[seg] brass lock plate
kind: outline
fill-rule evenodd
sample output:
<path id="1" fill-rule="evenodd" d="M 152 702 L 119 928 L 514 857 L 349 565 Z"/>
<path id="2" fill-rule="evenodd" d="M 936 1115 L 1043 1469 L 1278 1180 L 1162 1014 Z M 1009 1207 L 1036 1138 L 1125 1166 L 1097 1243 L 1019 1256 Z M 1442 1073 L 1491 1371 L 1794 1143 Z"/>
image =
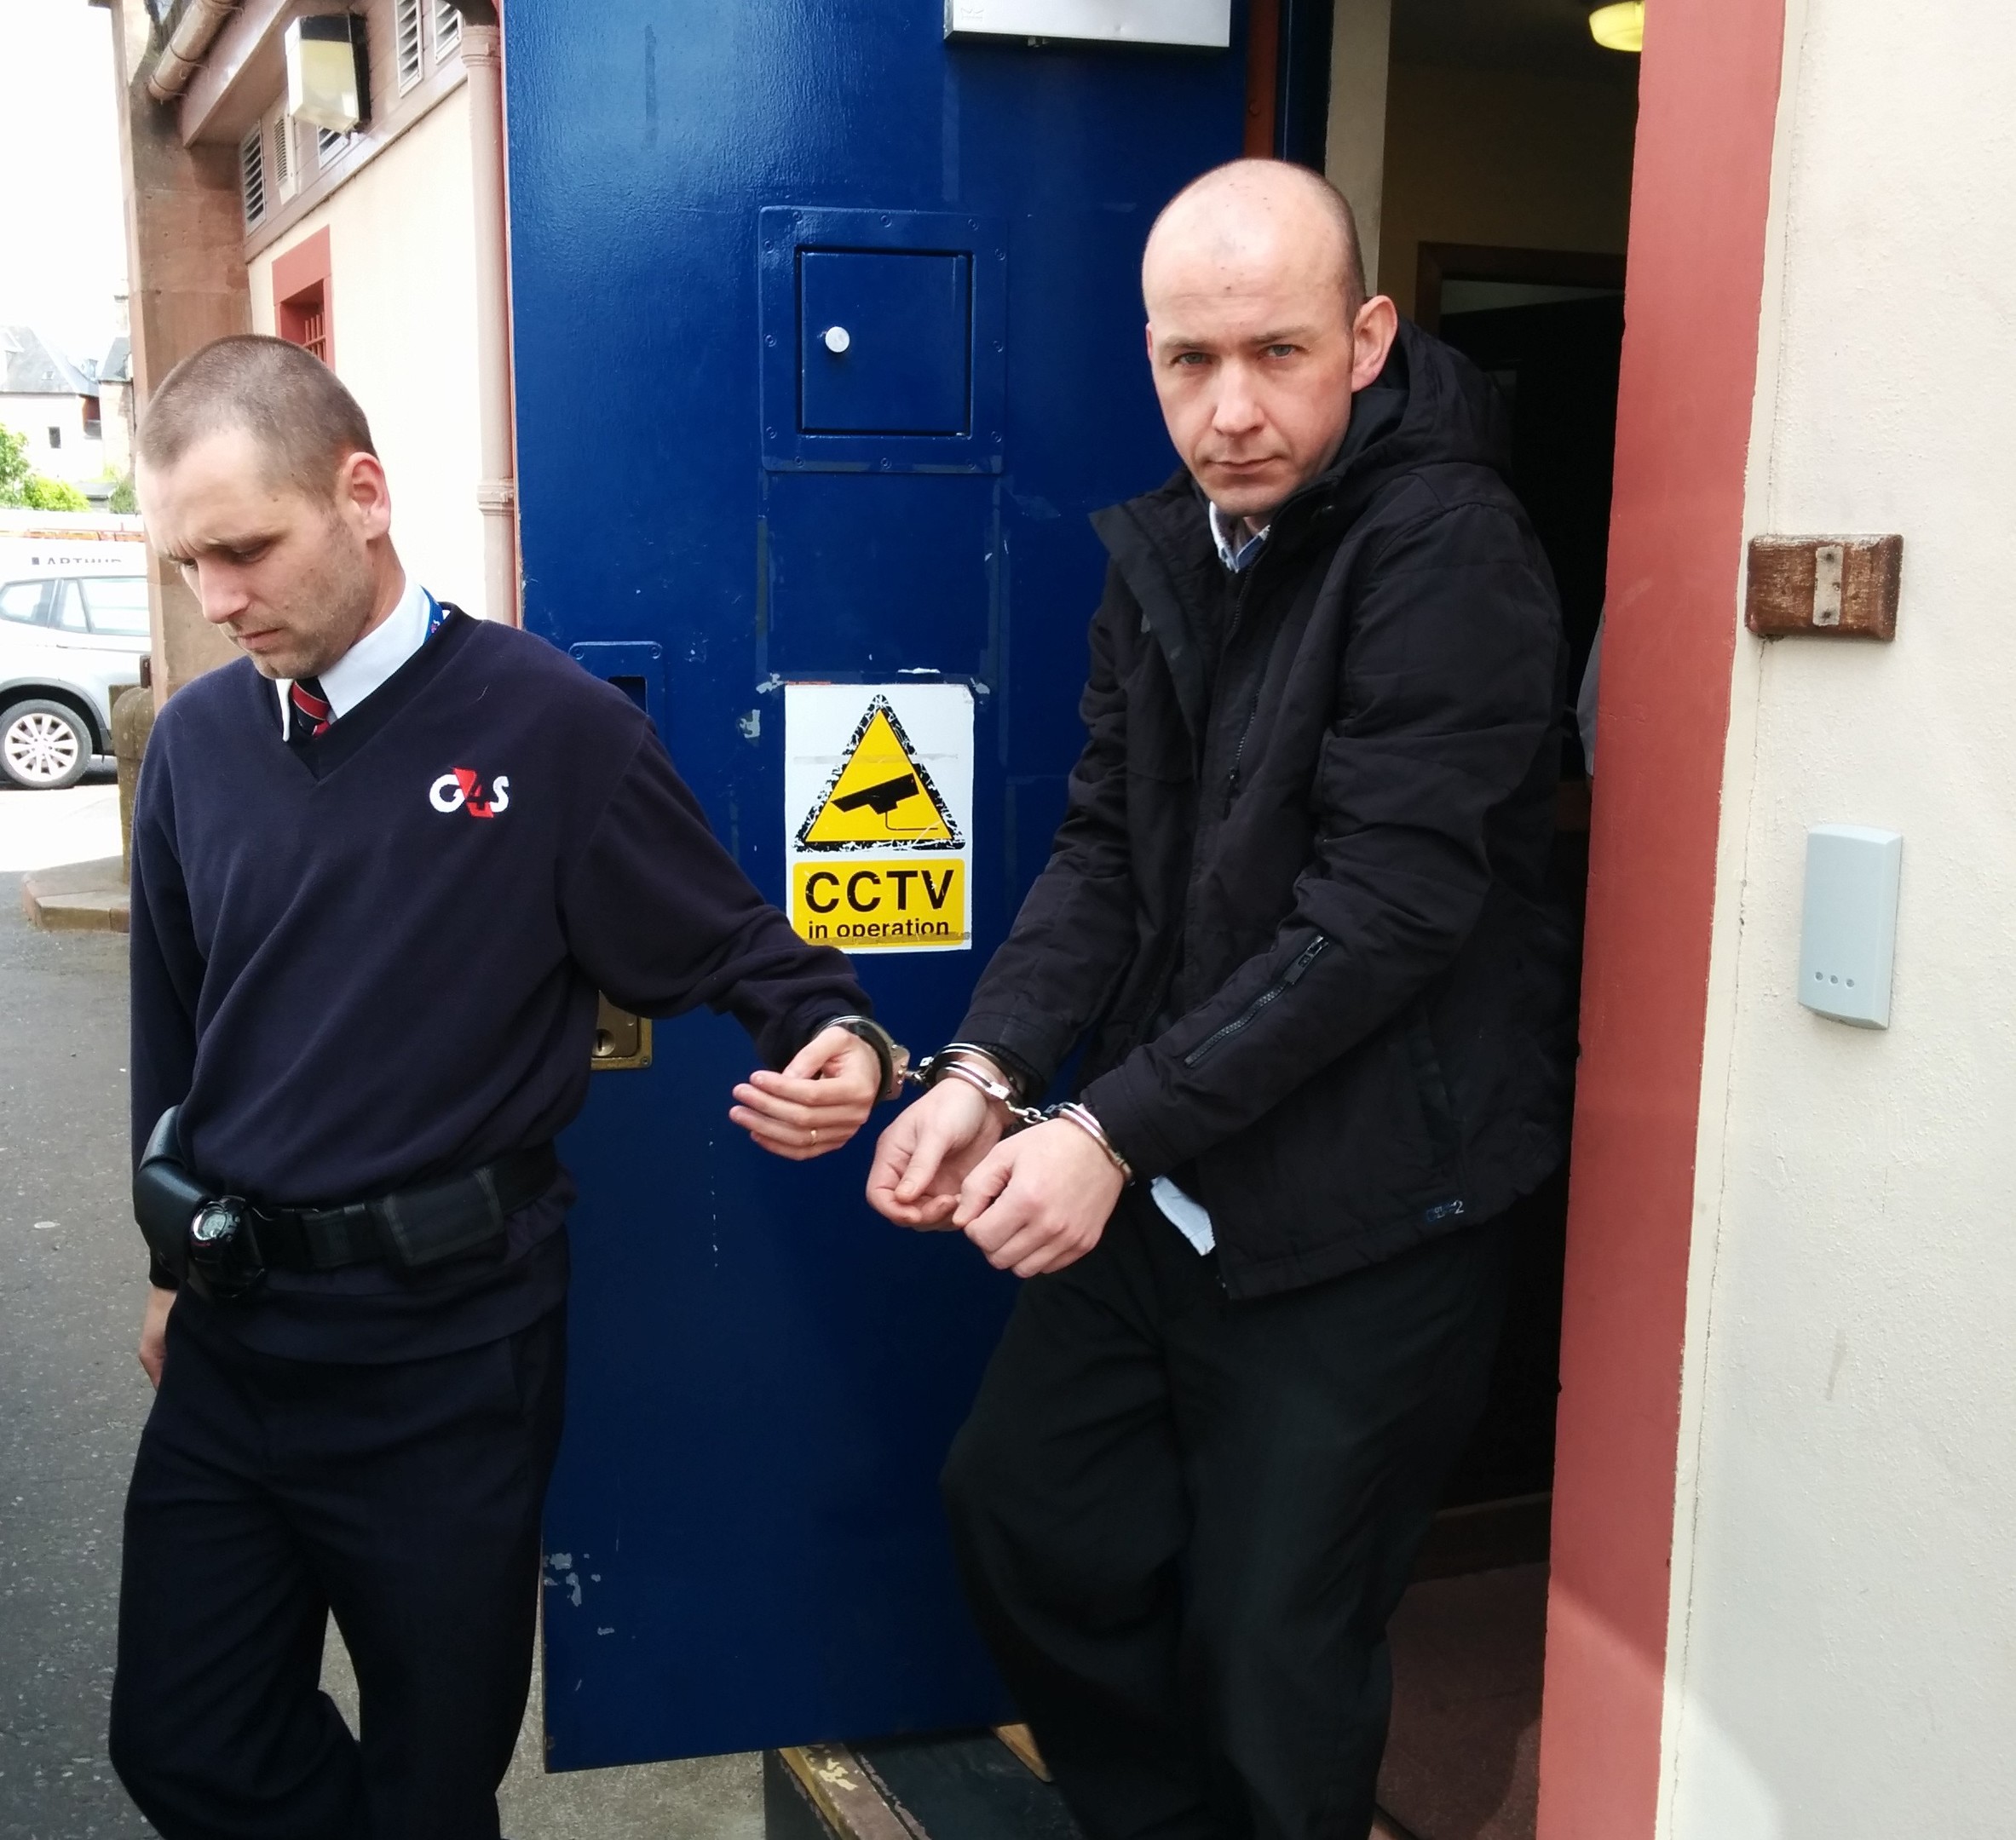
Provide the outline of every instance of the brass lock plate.
<path id="1" fill-rule="evenodd" d="M 652 1021 L 619 1008 L 604 994 L 600 1001 L 591 1050 L 591 1069 L 598 1072 L 644 1068 L 651 1065 L 653 1047 Z"/>

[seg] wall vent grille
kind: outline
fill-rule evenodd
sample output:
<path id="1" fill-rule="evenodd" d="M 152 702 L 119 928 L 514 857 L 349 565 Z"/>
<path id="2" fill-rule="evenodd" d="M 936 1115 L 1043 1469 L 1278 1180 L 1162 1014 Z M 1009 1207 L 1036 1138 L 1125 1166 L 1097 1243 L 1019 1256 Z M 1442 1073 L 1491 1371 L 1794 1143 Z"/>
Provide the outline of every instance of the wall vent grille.
<path id="1" fill-rule="evenodd" d="M 266 216 L 266 184 L 263 129 L 256 127 L 241 145 L 241 192 L 245 221 L 248 230 L 256 227 Z"/>
<path id="2" fill-rule="evenodd" d="M 398 90 L 403 95 L 419 81 L 423 74 L 423 37 L 422 0 L 397 0 L 395 13 L 395 60 Z"/>

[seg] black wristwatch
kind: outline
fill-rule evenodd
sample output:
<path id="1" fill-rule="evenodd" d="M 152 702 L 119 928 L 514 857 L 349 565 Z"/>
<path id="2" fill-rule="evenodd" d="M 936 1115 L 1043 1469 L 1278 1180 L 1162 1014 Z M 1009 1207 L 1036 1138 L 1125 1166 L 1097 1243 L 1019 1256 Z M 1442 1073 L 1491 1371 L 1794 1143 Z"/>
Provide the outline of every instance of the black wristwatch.
<path id="1" fill-rule="evenodd" d="M 188 1268 L 200 1291 L 219 1302 L 238 1302 L 259 1290 L 267 1274 L 254 1228 L 251 1206 L 240 1197 L 227 1196 L 209 1200 L 196 1210 L 187 1229 Z"/>

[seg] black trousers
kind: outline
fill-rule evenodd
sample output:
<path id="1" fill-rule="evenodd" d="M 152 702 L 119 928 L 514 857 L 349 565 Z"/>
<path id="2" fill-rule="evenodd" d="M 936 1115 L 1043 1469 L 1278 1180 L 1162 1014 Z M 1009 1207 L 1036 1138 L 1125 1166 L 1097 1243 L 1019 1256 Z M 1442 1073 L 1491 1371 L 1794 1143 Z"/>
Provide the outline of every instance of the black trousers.
<path id="1" fill-rule="evenodd" d="M 167 1840 L 498 1840 L 495 1790 L 511 1758 L 528 1691 L 538 1584 L 539 1515 L 562 1423 L 565 1351 L 564 1310 L 501 1341 L 432 1360 L 372 1366 L 289 1361 L 255 1354 L 180 1302 L 170 1316 L 164 1374 L 141 1439 L 128 1501 L 110 1755 L 128 1792 Z M 356 1667 L 360 1698 L 360 1742 L 318 1687 L 326 1620 L 332 1611 Z"/>
<path id="2" fill-rule="evenodd" d="M 1383 1264 L 1309 1288 L 1242 1303 L 1224 1297 L 1215 1274 L 1145 1197 L 1130 1190 L 1096 1250 L 1072 1268 L 1026 1284 L 943 1477 L 955 1548 L 979 1624 L 1088 1840 L 1366 1840 L 1391 1696 L 1385 1634 L 1442 1488 L 1482 1410 L 1503 1310 L 1510 1245 L 1503 1227 L 1472 1228 Z"/>

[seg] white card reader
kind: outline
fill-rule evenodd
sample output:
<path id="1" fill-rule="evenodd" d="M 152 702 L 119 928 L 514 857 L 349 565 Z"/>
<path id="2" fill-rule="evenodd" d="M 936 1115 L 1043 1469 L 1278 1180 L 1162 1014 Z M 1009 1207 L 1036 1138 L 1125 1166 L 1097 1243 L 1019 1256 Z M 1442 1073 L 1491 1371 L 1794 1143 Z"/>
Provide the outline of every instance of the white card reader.
<path id="1" fill-rule="evenodd" d="M 1799 990 L 1800 1002 L 1820 1015 L 1863 1028 L 1889 1026 L 1892 966 L 1901 871 L 1903 836 L 1894 831 L 1852 825 L 1820 825 L 1808 831 Z"/>

